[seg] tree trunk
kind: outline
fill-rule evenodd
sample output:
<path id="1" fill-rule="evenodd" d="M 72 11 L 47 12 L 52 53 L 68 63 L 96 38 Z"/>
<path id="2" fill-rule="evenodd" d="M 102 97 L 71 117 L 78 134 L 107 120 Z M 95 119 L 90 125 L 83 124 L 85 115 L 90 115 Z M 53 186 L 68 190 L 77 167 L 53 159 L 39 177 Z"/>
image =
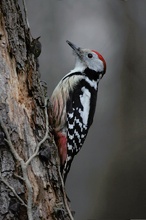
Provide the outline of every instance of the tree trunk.
<path id="1" fill-rule="evenodd" d="M 32 41 L 29 28 L 26 23 L 26 13 L 24 13 L 25 17 L 24 22 L 17 0 L 1 0 L 0 3 L 0 220 L 5 219 L 27 219 L 31 220 L 43 219 L 47 220 L 58 219 L 73 219 L 68 206 L 65 194 L 63 182 L 60 173 L 59 164 L 58 151 L 53 138 L 49 130 L 48 117 L 49 102 L 45 95 L 46 92 L 39 78 L 38 63 L 37 59 L 33 53 L 31 46 Z"/>

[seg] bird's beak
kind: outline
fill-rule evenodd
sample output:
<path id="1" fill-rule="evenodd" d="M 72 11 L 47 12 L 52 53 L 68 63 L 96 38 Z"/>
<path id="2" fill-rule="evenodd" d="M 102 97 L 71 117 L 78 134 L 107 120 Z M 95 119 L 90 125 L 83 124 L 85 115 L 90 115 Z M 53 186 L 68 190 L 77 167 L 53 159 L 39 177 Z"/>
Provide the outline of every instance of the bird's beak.
<path id="1" fill-rule="evenodd" d="M 81 57 L 81 48 L 76 46 L 76 45 L 71 42 L 67 40 L 68 41 L 66 41 L 73 50 L 75 53 L 75 54 L 79 56 L 80 59 Z"/>

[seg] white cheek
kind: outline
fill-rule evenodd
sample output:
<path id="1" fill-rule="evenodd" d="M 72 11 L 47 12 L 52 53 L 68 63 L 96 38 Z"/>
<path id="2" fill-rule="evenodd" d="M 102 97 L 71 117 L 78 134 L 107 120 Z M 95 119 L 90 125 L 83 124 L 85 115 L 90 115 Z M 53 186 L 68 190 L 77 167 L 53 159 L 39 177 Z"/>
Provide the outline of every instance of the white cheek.
<path id="1" fill-rule="evenodd" d="M 97 70 L 101 72 L 103 72 L 104 68 L 103 63 L 101 60 L 98 60 L 98 69 Z"/>
<path id="2" fill-rule="evenodd" d="M 98 59 L 88 62 L 88 67 L 91 69 L 96 71 L 97 72 L 102 72 L 104 69 L 103 62 L 99 59 Z"/>

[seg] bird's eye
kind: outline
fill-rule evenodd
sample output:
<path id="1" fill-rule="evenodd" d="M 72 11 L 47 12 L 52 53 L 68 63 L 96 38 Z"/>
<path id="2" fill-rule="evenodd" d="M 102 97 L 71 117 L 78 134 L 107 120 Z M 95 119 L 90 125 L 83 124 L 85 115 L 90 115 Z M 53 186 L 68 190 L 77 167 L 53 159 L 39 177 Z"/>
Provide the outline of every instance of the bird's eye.
<path id="1" fill-rule="evenodd" d="M 88 55 L 89 58 L 92 58 L 93 56 L 90 52 Z"/>

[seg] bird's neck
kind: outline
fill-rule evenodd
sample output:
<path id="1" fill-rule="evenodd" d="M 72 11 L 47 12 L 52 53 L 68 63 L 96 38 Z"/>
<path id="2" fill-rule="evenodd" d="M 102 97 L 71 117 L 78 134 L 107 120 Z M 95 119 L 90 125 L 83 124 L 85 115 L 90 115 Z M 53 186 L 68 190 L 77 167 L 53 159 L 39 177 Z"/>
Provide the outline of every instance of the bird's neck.
<path id="1" fill-rule="evenodd" d="M 87 67 L 84 71 L 85 76 L 89 78 L 91 80 L 93 80 L 99 82 L 99 81 L 101 78 L 101 73 L 100 72 L 96 72 L 95 70 L 90 69 Z"/>
<path id="2" fill-rule="evenodd" d="M 86 68 L 87 68 L 84 62 L 82 62 L 78 59 L 76 59 L 76 61 L 75 66 L 73 70 L 70 71 L 73 72 L 79 72 L 83 73 Z"/>
<path id="3" fill-rule="evenodd" d="M 85 63 L 80 61 L 80 59 L 76 59 L 75 67 L 74 68 L 71 72 L 72 73 L 78 72 L 83 73 L 83 75 L 87 76 L 90 80 L 92 80 L 99 81 L 101 77 L 101 72 L 96 72 L 95 70 L 91 69 L 88 67 L 87 66 Z"/>

